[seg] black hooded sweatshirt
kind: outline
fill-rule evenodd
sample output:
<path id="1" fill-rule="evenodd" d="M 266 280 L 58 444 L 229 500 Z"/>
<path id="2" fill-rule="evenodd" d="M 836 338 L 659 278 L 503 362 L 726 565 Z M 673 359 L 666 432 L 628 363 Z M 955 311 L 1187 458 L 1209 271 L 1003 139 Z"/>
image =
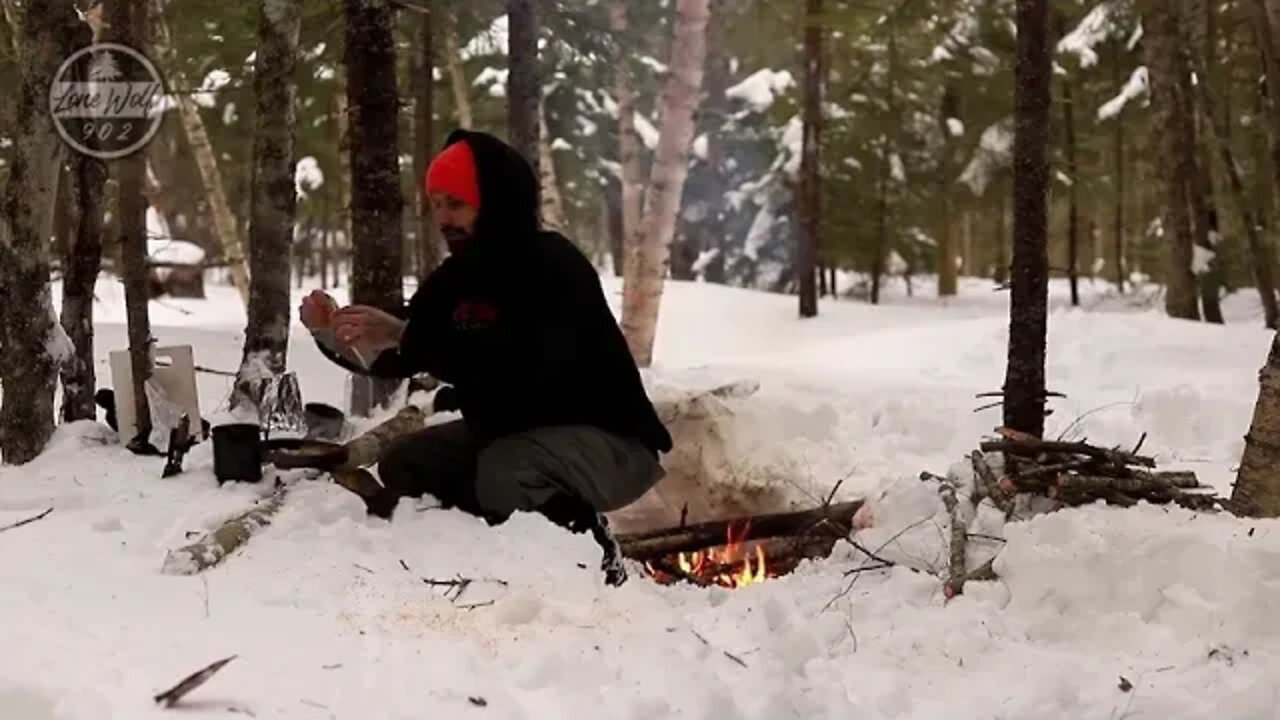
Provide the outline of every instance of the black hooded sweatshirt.
<path id="1" fill-rule="evenodd" d="M 512 148 L 489 134 L 460 130 L 450 134 L 445 147 L 459 141 L 468 142 L 476 164 L 482 204 L 473 235 L 427 278 L 400 315 L 407 323 L 399 348 L 384 351 L 366 372 L 319 344 L 329 358 L 350 370 L 379 377 L 404 378 L 423 371 L 455 387 L 457 404 L 469 429 L 482 443 L 512 433 L 552 425 L 589 425 L 638 440 L 656 453 L 670 451 L 673 441 L 646 394 L 635 362 L 608 305 L 596 271 L 587 258 L 564 235 L 539 229 L 537 180 L 528 162 Z"/>

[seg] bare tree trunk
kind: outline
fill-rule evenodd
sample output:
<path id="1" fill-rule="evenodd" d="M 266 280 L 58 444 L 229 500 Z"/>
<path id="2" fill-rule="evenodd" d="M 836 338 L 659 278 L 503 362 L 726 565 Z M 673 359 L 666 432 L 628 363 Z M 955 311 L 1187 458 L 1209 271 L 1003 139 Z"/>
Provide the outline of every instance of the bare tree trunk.
<path id="1" fill-rule="evenodd" d="M 250 233 L 251 286 L 243 355 L 231 403 L 233 407 L 251 405 L 256 407 L 261 400 L 259 392 L 261 380 L 283 373 L 287 365 L 290 313 L 290 259 L 296 213 L 294 170 L 297 86 L 295 79 L 300 28 L 299 0 L 261 0 L 258 15 L 258 45 L 254 67 L 254 82 L 256 99 Z"/>
<path id="2" fill-rule="evenodd" d="M 454 99 L 454 107 L 458 124 L 462 129 L 470 129 L 473 125 L 473 114 L 468 92 L 468 82 L 460 58 L 460 45 L 458 37 L 456 8 L 445 8 L 446 18 L 445 40 L 446 48 L 445 57 L 446 71 L 449 76 Z"/>
<path id="3" fill-rule="evenodd" d="M 871 275 L 870 301 L 872 305 L 880 303 L 881 284 L 885 266 L 885 258 L 888 248 L 888 184 L 890 172 L 887 143 L 887 139 L 883 137 L 879 155 L 877 176 L 876 235 L 874 246 L 874 254 Z"/>
<path id="4" fill-rule="evenodd" d="M 798 266 L 799 294 L 799 313 L 802 318 L 815 317 L 818 312 L 814 273 L 818 247 L 820 243 L 821 208 L 821 159 L 823 51 L 822 0 L 807 0 L 804 40 L 804 93 L 800 199 L 803 228 Z"/>
<path id="5" fill-rule="evenodd" d="M 1271 169 L 1273 176 L 1273 187 L 1280 189 L 1280 5 L 1273 0 L 1254 0 L 1254 16 L 1257 27 L 1255 37 L 1263 61 L 1267 95 L 1269 99 L 1269 110 L 1266 124 L 1269 132 Z M 1270 243 L 1264 241 L 1250 248 L 1254 270 L 1255 280 L 1260 287 L 1263 283 L 1263 276 L 1269 276 L 1274 262 L 1274 254 Z M 1269 302 L 1264 294 L 1264 307 Z M 1260 294 L 1265 292 L 1259 287 Z"/>
<path id="6" fill-rule="evenodd" d="M 59 191 L 67 194 L 73 212 L 68 247 L 63 259 L 63 272 L 61 324 L 72 344 L 75 353 L 63 363 L 60 371 L 63 390 L 61 416 L 64 421 L 94 420 L 97 412 L 94 397 L 96 382 L 94 343 L 93 305 L 94 291 L 101 264 L 104 211 L 104 188 L 109 174 L 107 166 L 102 160 L 83 154 L 77 154 L 71 158 L 68 185 Z M 77 49 L 97 40 L 94 31 L 82 30 L 76 42 Z"/>
<path id="7" fill-rule="evenodd" d="M 1039 437 L 1043 435 L 1045 399 L 1045 363 L 1048 265 L 1047 238 L 1048 144 L 1049 140 L 1051 64 L 1048 0 L 1017 0 L 1017 57 L 1015 69 L 1015 132 L 1013 152 L 1014 247 L 1011 280 L 1011 298 L 1008 365 L 1004 391 L 1004 426 Z"/>
<path id="8" fill-rule="evenodd" d="M 351 302 L 370 306 L 397 313 L 403 306 L 403 244 L 402 221 L 403 204 L 398 161 L 398 102 L 392 8 L 386 0 L 345 0 L 347 93 L 353 120 L 350 127 L 352 261 Z M 361 376 L 353 378 L 352 414 L 365 417 L 376 407 L 385 405 L 400 384 Z"/>
<path id="9" fill-rule="evenodd" d="M 1113 240 L 1115 264 L 1115 282 L 1119 293 L 1125 293 L 1125 244 L 1124 239 L 1125 231 L 1125 194 L 1126 190 L 1125 175 L 1125 111 L 1122 107 L 1113 119 L 1115 130 L 1113 138 L 1113 170 L 1115 179 L 1114 194 Z M 1118 43 L 1113 45 L 1114 49 L 1111 60 L 1113 83 L 1118 87 L 1121 81 L 1120 68 L 1120 52 Z"/>
<path id="10" fill-rule="evenodd" d="M 1181 41 L 1176 4 L 1165 0 L 1144 0 L 1140 5 L 1146 30 L 1146 48 L 1155 116 L 1154 131 L 1158 139 L 1161 182 L 1164 192 L 1163 236 L 1168 247 L 1166 309 L 1170 317 L 1200 320 L 1196 281 L 1192 270 L 1193 240 L 1190 193 L 1196 168 L 1194 130 L 1190 113 L 1194 106 L 1186 93 L 1190 69 Z"/>
<path id="11" fill-rule="evenodd" d="M 1075 117 L 1073 99 L 1073 79 L 1068 75 L 1063 77 L 1063 114 L 1066 170 L 1070 183 L 1068 190 L 1068 226 L 1067 230 L 1068 262 L 1067 266 L 1072 306 L 1079 307 L 1079 272 L 1078 268 L 1079 240 L 1079 197 L 1078 184 L 1080 180 L 1076 154 Z M 1058 15 L 1060 26 L 1065 25 L 1061 15 Z M 1062 27 L 1058 36 L 1064 34 Z"/>
<path id="12" fill-rule="evenodd" d="M 544 226 L 563 232 L 568 230 L 567 221 L 551 146 L 552 142 L 545 118 L 545 108 L 540 107 L 538 115 L 539 128 L 538 159 L 539 180 L 541 193 L 541 214 Z"/>
<path id="13" fill-rule="evenodd" d="M 434 94 L 435 46 L 434 17 L 430 6 L 426 6 L 418 20 L 418 45 L 412 55 L 413 78 L 415 97 L 414 129 L 415 195 L 417 199 L 418 277 L 421 284 L 443 261 L 443 250 L 436 226 L 432 219 L 430 201 L 426 194 L 425 183 L 426 172 L 433 154 L 434 142 Z"/>
<path id="14" fill-rule="evenodd" d="M 120 249 L 122 271 L 125 288 L 127 322 L 136 431 L 133 438 L 120 438 L 133 453 L 146 454 L 156 452 L 150 441 L 152 427 L 150 405 L 145 389 L 152 370 L 152 342 L 149 314 L 149 287 L 147 273 L 147 256 L 145 178 L 145 155 L 140 152 L 119 161 L 117 166 Z M 135 3 L 113 0 L 111 24 L 117 34 L 117 43 L 133 47 L 142 47 L 148 26 L 149 2 Z M 155 27 L 163 27 L 164 22 L 156 7 Z M 129 401 L 118 397 L 117 403 Z"/>
<path id="15" fill-rule="evenodd" d="M 1213 81 L 1213 75 L 1208 71 L 1196 74 L 1197 80 L 1193 83 L 1189 74 L 1182 79 L 1185 84 L 1184 93 L 1190 98 L 1192 123 L 1197 143 L 1195 153 L 1196 168 L 1190 193 L 1194 242 L 1201 252 L 1210 254 L 1210 260 L 1197 274 L 1203 318 L 1207 323 L 1224 324 L 1220 300 L 1224 279 L 1224 271 L 1220 256 L 1221 248 L 1215 247 L 1217 212 L 1215 206 L 1211 167 L 1207 125 L 1214 125 L 1219 121 L 1208 116 L 1197 97 L 1197 85 L 1208 87 Z M 1212 3 L 1204 0 L 1183 0 L 1183 6 L 1170 12 L 1178 12 L 1181 43 L 1190 58 L 1199 58 L 1200 47 L 1207 53 L 1212 46 Z M 1191 67 L 1205 67 L 1200 61 L 1192 60 Z"/>
<path id="16" fill-rule="evenodd" d="M 635 130 L 635 97 L 631 64 L 631 39 L 626 0 L 613 0 L 610 8 L 612 29 L 618 54 L 615 60 L 616 93 L 618 106 L 619 159 L 622 167 L 621 186 L 621 199 L 623 254 L 623 277 L 633 277 L 641 240 L 641 218 L 644 190 L 640 149 L 640 139 Z"/>
<path id="17" fill-rule="evenodd" d="M 954 144 L 950 121 L 957 118 L 959 107 L 958 95 L 953 84 L 949 83 L 944 88 L 940 106 L 939 120 L 943 141 L 942 155 L 939 165 L 938 195 L 941 206 L 941 220 L 937 255 L 938 293 L 940 297 L 956 296 L 958 281 L 957 273 L 951 186 L 954 172 L 953 168 Z"/>
<path id="18" fill-rule="evenodd" d="M 331 139 L 336 145 L 339 165 L 338 177 L 334 179 L 338 192 L 338 224 L 340 232 L 329 245 L 329 257 L 333 275 L 333 288 L 341 287 L 343 266 L 342 262 L 343 248 L 351 248 L 352 236 L 351 194 L 352 180 L 350 156 L 351 152 L 350 110 L 347 66 L 340 66 L 336 71 L 336 80 L 333 95 L 335 121 L 331 126 L 335 134 Z"/>
<path id="19" fill-rule="evenodd" d="M 710 13 L 707 0 L 678 0 L 669 74 L 661 100 L 661 129 L 645 205 L 640 235 L 643 239 L 639 246 L 632 273 L 624 277 L 623 331 L 637 364 L 646 367 L 651 364 L 657 323 L 670 247 L 688 167 L 688 156 L 694 128 L 693 117 L 701 90 L 705 52 L 705 32 Z"/>
<path id="20" fill-rule="evenodd" d="M 211 211 L 215 231 L 223 256 L 231 271 L 233 283 L 245 304 L 249 302 L 249 272 L 236 218 L 228 201 L 216 156 L 197 105 L 190 93 L 174 93 L 182 124 L 197 165 Z M 168 0 L 151 0 L 153 42 L 156 52 L 160 57 L 170 78 L 185 87 L 189 83 L 184 76 L 164 13 Z"/>
<path id="21" fill-rule="evenodd" d="M 1269 328 L 1276 329 L 1280 320 L 1280 309 L 1277 304 L 1271 258 L 1272 254 L 1261 234 L 1258 221 L 1250 205 L 1235 157 L 1227 137 L 1227 118 L 1217 113 L 1213 93 L 1205 81 L 1196 84 L 1203 113 L 1210 130 L 1209 135 L 1224 165 L 1232 202 L 1244 228 L 1251 253 L 1255 259 L 1254 267 L 1255 281 L 1263 304 L 1265 324 Z M 1205 59 L 1195 56 L 1194 67 L 1199 77 L 1205 77 L 1202 71 L 1205 66 Z"/>
<path id="22" fill-rule="evenodd" d="M 17 127 L 16 150 L 0 212 L 0 383 L 4 391 L 0 403 L 0 460 L 8 464 L 26 464 L 41 453 L 55 429 L 53 399 L 59 363 L 69 347 L 51 305 L 49 243 L 64 147 L 54 130 L 48 110 L 48 91 L 58 67 L 82 38 L 86 27 L 79 22 L 70 4 L 56 0 L 30 0 L 22 27 L 19 61 L 21 82 L 17 95 Z"/>
<path id="23" fill-rule="evenodd" d="M 509 27 L 508 38 L 508 76 L 507 81 L 508 131 L 512 146 L 523 155 L 533 168 L 539 168 L 539 113 L 541 92 L 538 69 L 538 18 L 535 0 L 507 0 L 508 22 Z"/>
<path id="24" fill-rule="evenodd" d="M 1265 517 L 1280 517 L 1280 332 L 1274 338 L 1266 363 L 1259 374 L 1259 392 L 1231 500 L 1238 514 Z"/>

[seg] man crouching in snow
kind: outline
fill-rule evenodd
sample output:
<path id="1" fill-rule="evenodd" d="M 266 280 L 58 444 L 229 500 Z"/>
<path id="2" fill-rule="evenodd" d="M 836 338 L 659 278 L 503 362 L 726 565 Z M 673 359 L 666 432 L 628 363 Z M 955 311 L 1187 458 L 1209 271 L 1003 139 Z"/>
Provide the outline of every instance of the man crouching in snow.
<path id="1" fill-rule="evenodd" d="M 611 585 L 625 581 L 625 572 L 603 514 L 635 502 L 665 474 L 658 455 L 670 451 L 672 441 L 645 392 L 637 366 L 607 304 L 596 269 L 566 237 L 539 228 L 537 180 L 530 165 L 515 150 L 491 135 L 460 130 L 451 134 L 442 153 L 431 164 L 424 182 L 450 255 L 425 281 L 399 317 L 365 305 L 338 309 L 331 297 L 317 290 L 302 302 L 300 317 L 328 358 L 352 372 L 399 379 L 424 371 L 452 386 L 463 419 L 433 426 L 395 442 L 378 461 L 379 484 L 367 475 L 358 487 L 346 486 L 363 498 L 372 514 L 389 518 L 400 498 L 431 494 L 443 503 L 500 523 L 516 511 L 537 511 L 575 532 L 590 530 L 605 549 L 603 568 Z M 367 368 L 352 360 L 351 349 L 362 349 L 370 364 Z"/>

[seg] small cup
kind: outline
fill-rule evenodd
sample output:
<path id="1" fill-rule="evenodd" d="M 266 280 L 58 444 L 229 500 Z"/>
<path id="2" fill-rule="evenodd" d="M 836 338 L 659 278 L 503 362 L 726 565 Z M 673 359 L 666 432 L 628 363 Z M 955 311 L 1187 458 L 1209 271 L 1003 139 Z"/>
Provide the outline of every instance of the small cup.
<path id="1" fill-rule="evenodd" d="M 220 483 L 232 481 L 251 482 L 259 482 L 262 478 L 263 452 L 261 442 L 261 430 L 258 424 L 236 423 L 216 426 L 212 430 L 212 435 L 215 475 Z"/>

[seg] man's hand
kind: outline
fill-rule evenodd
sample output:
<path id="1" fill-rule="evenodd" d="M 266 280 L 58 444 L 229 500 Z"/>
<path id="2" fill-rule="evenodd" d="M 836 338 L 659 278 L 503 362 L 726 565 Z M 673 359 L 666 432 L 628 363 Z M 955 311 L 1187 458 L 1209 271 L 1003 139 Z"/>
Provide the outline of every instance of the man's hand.
<path id="1" fill-rule="evenodd" d="M 345 345 L 359 348 L 362 354 L 375 354 L 398 346 L 405 327 L 405 322 L 387 312 L 368 306 L 354 305 L 339 310 L 333 315 L 332 326 L 338 340 Z"/>
<path id="2" fill-rule="evenodd" d="M 326 293 L 320 290 L 315 290 L 303 299 L 299 309 L 299 315 L 302 323 L 309 331 L 328 330 L 333 328 L 334 317 L 338 310 L 338 306 L 335 300 Z"/>

